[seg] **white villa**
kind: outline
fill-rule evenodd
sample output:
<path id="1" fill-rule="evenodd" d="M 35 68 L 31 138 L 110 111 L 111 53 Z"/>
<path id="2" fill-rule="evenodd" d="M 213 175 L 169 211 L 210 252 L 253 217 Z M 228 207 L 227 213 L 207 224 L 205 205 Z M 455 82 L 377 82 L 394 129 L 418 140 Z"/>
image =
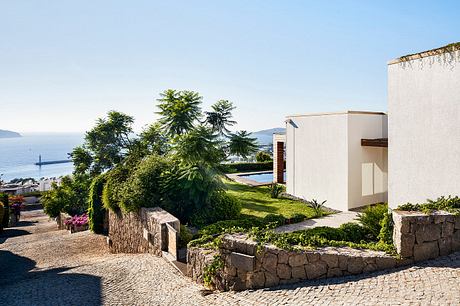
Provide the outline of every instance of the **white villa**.
<path id="1" fill-rule="evenodd" d="M 286 135 L 274 134 L 274 181 L 285 183 L 289 194 L 307 199 L 327 200 L 326 206 L 343 211 L 375 203 L 388 201 L 391 209 L 408 202 L 419 203 L 442 196 L 460 195 L 460 43 L 394 60 L 388 63 L 388 113 L 355 111 L 286 116 Z M 282 176 L 286 169 L 286 183 Z"/>

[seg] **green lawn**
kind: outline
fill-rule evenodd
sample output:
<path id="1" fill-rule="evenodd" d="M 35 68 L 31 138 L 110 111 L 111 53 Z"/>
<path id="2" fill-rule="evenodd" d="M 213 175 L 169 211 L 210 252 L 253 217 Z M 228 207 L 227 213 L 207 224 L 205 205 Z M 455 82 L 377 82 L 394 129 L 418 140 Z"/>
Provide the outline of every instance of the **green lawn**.
<path id="1" fill-rule="evenodd" d="M 313 209 L 309 207 L 304 203 L 288 199 L 276 198 L 270 198 L 269 188 L 265 186 L 257 187 L 253 187 L 228 180 L 224 180 L 228 189 L 228 193 L 236 197 L 242 204 L 242 210 L 241 212 L 243 216 L 252 216 L 262 218 L 268 214 L 281 214 L 286 218 L 290 218 L 296 214 L 302 214 L 311 219 L 314 215 Z"/>

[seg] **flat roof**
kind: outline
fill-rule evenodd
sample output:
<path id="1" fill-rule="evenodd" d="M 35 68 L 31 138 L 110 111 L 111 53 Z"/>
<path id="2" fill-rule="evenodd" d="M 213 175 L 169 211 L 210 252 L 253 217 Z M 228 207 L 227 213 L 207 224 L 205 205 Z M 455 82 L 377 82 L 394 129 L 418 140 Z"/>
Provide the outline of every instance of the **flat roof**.
<path id="1" fill-rule="evenodd" d="M 347 110 L 349 111 L 335 112 L 330 112 L 316 113 L 298 114 L 290 115 L 286 116 L 286 118 L 297 117 L 302 117 L 317 116 L 336 115 L 354 114 L 373 115 L 386 115 L 386 113 L 385 112 L 365 111 L 355 111 Z"/>
<path id="2" fill-rule="evenodd" d="M 420 59 L 427 57 L 439 55 L 446 53 L 451 53 L 460 50 L 460 42 L 455 42 L 457 43 L 452 43 L 445 46 L 433 49 L 420 52 L 403 56 L 396 59 L 391 60 L 386 64 L 390 65 L 413 60 Z"/>

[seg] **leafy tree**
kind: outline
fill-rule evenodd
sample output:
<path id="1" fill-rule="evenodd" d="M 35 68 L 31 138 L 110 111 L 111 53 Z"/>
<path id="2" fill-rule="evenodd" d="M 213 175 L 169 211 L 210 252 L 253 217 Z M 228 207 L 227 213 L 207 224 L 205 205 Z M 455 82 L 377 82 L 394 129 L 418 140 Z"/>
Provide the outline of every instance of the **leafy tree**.
<path id="1" fill-rule="evenodd" d="M 168 143 L 169 139 L 164 133 L 161 128 L 161 124 L 157 122 L 148 126 L 146 129 L 144 129 L 140 135 L 140 141 L 146 149 L 149 154 L 155 154 L 162 155 L 166 154 L 169 149 Z"/>
<path id="2" fill-rule="evenodd" d="M 65 212 L 71 215 L 81 214 L 87 210 L 88 206 L 88 193 L 90 181 L 88 175 L 75 175 L 71 176 L 64 176 L 61 180 L 60 184 L 53 183 L 51 190 L 44 193 L 41 198 L 41 202 L 43 203 L 45 213 L 52 217 L 58 216 L 60 212 Z"/>
<path id="3" fill-rule="evenodd" d="M 272 156 L 268 153 L 264 151 L 259 151 L 256 155 L 256 161 L 259 162 L 267 162 L 272 160 Z"/>
<path id="4" fill-rule="evenodd" d="M 106 179 L 104 173 L 94 178 L 91 183 L 89 191 L 88 202 L 88 208 L 89 226 L 90 230 L 95 233 L 100 234 L 104 232 L 104 216 L 106 211 L 103 206 L 102 201 L 102 197 L 103 187 Z"/>
<path id="5" fill-rule="evenodd" d="M 219 100 L 213 105 L 211 107 L 213 111 L 204 113 L 206 114 L 206 122 L 211 126 L 213 131 L 218 133 L 221 136 L 227 136 L 231 131 L 227 128 L 234 125 L 237 122 L 230 119 L 233 117 L 232 112 L 236 107 L 230 101 L 226 100 Z"/>
<path id="6" fill-rule="evenodd" d="M 228 146 L 230 153 L 241 157 L 245 159 L 250 155 L 256 152 L 258 147 L 257 145 L 256 138 L 251 138 L 250 135 L 252 134 L 245 131 L 239 131 L 235 133 L 231 133 Z"/>
<path id="7" fill-rule="evenodd" d="M 209 127 L 201 125 L 186 133 L 175 138 L 174 145 L 175 155 L 182 163 L 188 166 L 200 165 L 215 168 L 226 158 L 222 148 L 222 143 Z"/>
<path id="8" fill-rule="evenodd" d="M 159 121 L 168 135 L 173 136 L 180 135 L 193 128 L 194 122 L 198 120 L 201 115 L 201 110 L 200 106 L 202 102 L 202 97 L 197 92 L 189 91 L 178 91 L 170 89 L 160 94 L 161 96 L 158 106 L 160 110 L 158 113 L 161 117 Z"/>
<path id="9" fill-rule="evenodd" d="M 132 125 L 134 120 L 131 116 L 115 111 L 110 111 L 106 118 L 99 118 L 96 123 L 95 127 L 86 133 L 84 146 L 76 147 L 70 154 L 74 162 L 76 175 L 85 173 L 89 170 L 92 175 L 97 175 L 108 169 L 110 169 L 122 161 L 133 143 L 129 136 L 132 134 Z"/>

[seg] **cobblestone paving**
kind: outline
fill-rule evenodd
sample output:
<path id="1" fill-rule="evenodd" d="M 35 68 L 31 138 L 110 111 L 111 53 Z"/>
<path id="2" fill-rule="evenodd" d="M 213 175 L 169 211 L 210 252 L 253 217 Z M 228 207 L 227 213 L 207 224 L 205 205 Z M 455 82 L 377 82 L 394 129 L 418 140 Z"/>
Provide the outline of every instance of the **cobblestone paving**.
<path id="1" fill-rule="evenodd" d="M 310 282 L 264 290 L 247 291 L 236 293 L 218 293 L 202 296 L 200 292 L 203 288 L 181 275 L 163 259 L 146 254 L 110 254 L 105 244 L 104 237 L 84 232 L 70 235 L 67 231 L 58 231 L 54 222 L 50 222 L 41 211 L 24 212 L 24 217 L 19 227 L 7 230 L 0 238 L 0 305 L 187 305 L 400 305 L 460 305 L 460 253 L 426 262 L 418 266 L 367 275 Z"/>

